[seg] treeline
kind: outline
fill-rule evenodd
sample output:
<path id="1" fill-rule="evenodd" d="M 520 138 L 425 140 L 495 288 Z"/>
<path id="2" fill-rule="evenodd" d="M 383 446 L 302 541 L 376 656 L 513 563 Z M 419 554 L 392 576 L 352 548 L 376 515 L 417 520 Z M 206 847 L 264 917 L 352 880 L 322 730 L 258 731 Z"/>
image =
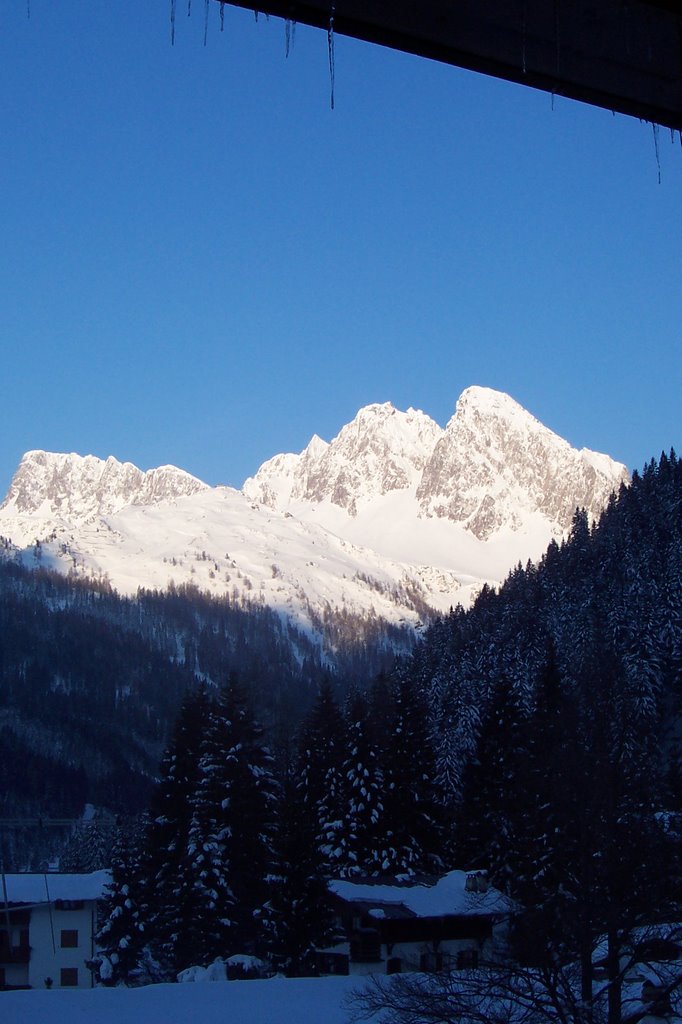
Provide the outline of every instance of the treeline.
<path id="1" fill-rule="evenodd" d="M 99 938 L 102 951 L 97 971 L 103 981 L 173 980 L 186 967 L 236 955 L 255 955 L 292 975 L 315 971 L 314 951 L 335 939 L 328 878 L 395 875 L 406 878 L 438 867 L 441 823 L 428 757 L 429 736 L 426 714 L 404 683 L 393 685 L 382 675 L 367 694 L 354 692 L 341 708 L 329 684 L 324 684 L 298 735 L 271 754 L 244 690 L 234 678 L 215 693 L 201 689 L 184 702 L 172 741 L 162 761 L 161 779 L 147 817 L 120 831 L 111 855 L 113 879 Z M 83 864 L 72 843 L 69 867 L 92 867 L 93 844 L 86 829 L 81 837 Z"/>
<path id="2" fill-rule="evenodd" d="M 680 800 L 675 780 L 679 755 L 679 727 L 682 696 L 682 465 L 673 452 L 651 462 L 613 497 L 598 523 L 591 527 L 584 512 L 576 512 L 570 538 L 560 545 L 552 542 L 539 565 L 517 566 L 498 593 L 485 587 L 470 612 L 458 608 L 429 628 L 402 670 L 428 704 L 436 746 L 438 781 L 453 808 L 466 798 L 467 776 L 499 715 L 501 701 L 513 706 L 516 718 L 532 719 L 541 699 L 544 674 L 549 660 L 553 662 L 564 692 L 588 698 L 588 690 L 611 707 L 619 726 L 648 736 L 653 760 L 676 793 L 661 788 L 661 800 Z M 499 725 L 499 746 L 508 745 L 510 728 Z"/>
<path id="3" fill-rule="evenodd" d="M 86 802 L 122 815 L 139 812 L 147 805 L 161 756 L 184 696 L 203 683 L 217 684 L 235 670 L 249 691 L 258 714 L 272 737 L 295 730 L 325 675 L 343 692 L 350 679 L 367 679 L 393 661 L 392 642 L 406 646 L 406 637 L 373 622 L 371 630 L 356 630 L 355 642 L 338 641 L 331 652 L 263 604 L 212 598 L 187 585 L 162 592 L 140 591 L 135 598 L 122 598 L 105 583 L 76 581 L 47 570 L 28 570 L 12 560 L 0 560 L 0 768 L 4 782 L 0 795 L 0 817 L 77 817 Z M 5 861 L 19 867 L 44 859 L 50 853 L 50 835 L 13 832 L 4 838 Z M 331 609 L 328 616 L 330 632 L 335 628 Z M 345 635 L 352 626 L 344 620 Z"/>
<path id="4" fill-rule="evenodd" d="M 612 501 L 594 527 L 577 511 L 569 539 L 561 545 L 551 544 L 540 564 L 514 570 L 498 594 L 486 589 L 468 614 L 458 609 L 432 627 L 402 671 L 429 709 L 436 760 L 436 780 L 450 825 L 445 854 L 467 868 L 483 867 L 522 907 L 512 934 L 516 958 L 541 965 L 547 977 L 568 964 L 579 964 L 577 985 L 584 1004 L 584 1020 L 591 1020 L 594 973 L 600 964 L 608 980 L 608 1020 L 620 1021 L 621 965 L 636 945 L 639 928 L 678 920 L 682 904 L 682 794 L 679 750 L 682 689 L 682 465 L 673 452 L 649 463 Z"/>

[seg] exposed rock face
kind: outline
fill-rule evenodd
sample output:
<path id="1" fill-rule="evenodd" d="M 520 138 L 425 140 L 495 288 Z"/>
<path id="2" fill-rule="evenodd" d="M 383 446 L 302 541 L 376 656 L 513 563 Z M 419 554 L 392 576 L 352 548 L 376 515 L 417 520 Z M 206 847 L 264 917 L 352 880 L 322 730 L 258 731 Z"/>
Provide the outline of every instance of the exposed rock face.
<path id="1" fill-rule="evenodd" d="M 569 527 L 576 506 L 585 507 L 591 516 L 598 516 L 612 491 L 629 478 L 626 468 L 607 457 L 585 450 L 579 452 L 540 423 L 509 396 L 486 388 L 471 387 L 462 394 L 445 431 L 421 411 L 402 413 L 389 404 L 367 406 L 328 444 L 315 437 L 301 455 L 279 455 L 265 463 L 243 488 L 250 498 L 280 510 L 301 502 L 313 504 L 329 501 L 353 516 L 376 497 L 392 491 L 413 489 L 419 517 L 446 519 L 463 526 L 482 541 L 505 529 L 518 531 L 539 513 L 557 534 Z"/>
<path id="2" fill-rule="evenodd" d="M 74 515 L 80 517 L 111 514 L 131 505 L 151 505 L 207 489 L 207 485 L 189 474 L 172 466 L 163 466 L 145 473 L 130 463 L 121 463 L 112 457 L 102 460 L 93 456 L 48 453 L 43 451 L 30 451 L 23 456 L 0 510 L 8 514 Z"/>
<path id="3" fill-rule="evenodd" d="M 328 500 L 355 516 L 359 504 L 380 495 L 414 486 L 418 481 L 442 429 L 424 413 L 413 409 L 403 412 L 394 408 L 391 403 L 370 405 L 360 410 L 354 420 L 343 428 L 329 445 L 315 436 L 301 455 L 280 455 L 266 462 L 254 477 L 245 482 L 244 491 L 248 496 L 274 507 L 282 508 L 294 501 L 317 503 Z"/>
<path id="4" fill-rule="evenodd" d="M 576 507 L 583 507 L 595 518 L 604 507 L 611 492 L 629 478 L 626 468 L 605 456 L 585 450 L 577 451 L 538 421 L 507 395 L 479 387 L 471 387 L 461 395 L 455 411 L 423 472 L 416 494 L 422 516 L 450 519 L 464 525 L 479 539 L 486 539 L 503 528 L 520 529 L 531 515 L 540 512 L 559 532 L 569 527 Z"/>

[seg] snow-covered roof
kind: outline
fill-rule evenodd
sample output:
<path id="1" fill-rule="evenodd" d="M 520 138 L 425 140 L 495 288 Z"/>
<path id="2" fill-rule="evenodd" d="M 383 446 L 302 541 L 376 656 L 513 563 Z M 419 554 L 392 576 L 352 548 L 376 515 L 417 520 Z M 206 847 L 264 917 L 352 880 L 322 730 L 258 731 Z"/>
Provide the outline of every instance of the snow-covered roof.
<path id="1" fill-rule="evenodd" d="M 34 904 L 53 902 L 57 900 L 97 900 L 103 898 L 105 889 L 110 881 L 110 873 L 107 869 L 88 873 L 18 873 L 6 874 L 0 878 L 0 907 L 5 901 L 5 891 L 2 881 L 6 887 L 6 897 L 8 902 Z"/>
<path id="2" fill-rule="evenodd" d="M 484 892 L 470 891 L 465 887 L 469 872 L 453 870 L 431 885 L 421 884 L 360 884 L 344 880 L 331 881 L 329 886 L 332 893 L 347 902 L 361 902 L 370 904 L 375 908 L 380 908 L 384 905 L 401 906 L 416 917 L 437 917 L 449 915 L 464 916 L 478 916 L 508 913 L 511 909 L 511 903 L 500 891 L 490 887 Z"/>

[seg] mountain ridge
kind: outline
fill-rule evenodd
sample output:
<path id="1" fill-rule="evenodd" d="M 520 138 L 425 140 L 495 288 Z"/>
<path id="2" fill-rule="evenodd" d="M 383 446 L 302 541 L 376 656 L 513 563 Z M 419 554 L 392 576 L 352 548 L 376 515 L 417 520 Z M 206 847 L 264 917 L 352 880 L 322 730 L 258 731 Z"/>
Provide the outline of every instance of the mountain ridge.
<path id="1" fill-rule="evenodd" d="M 604 506 L 610 493 L 629 478 L 626 467 L 603 454 L 584 449 L 578 452 L 504 393 L 473 385 L 463 392 L 445 429 L 421 411 L 412 409 L 402 414 L 389 403 L 364 407 L 315 458 L 306 447 L 300 455 L 284 454 L 267 461 L 242 486 L 245 494 L 272 507 L 300 512 L 300 502 L 329 502 L 356 517 L 361 506 L 381 494 L 415 487 L 417 517 L 448 519 L 463 526 L 483 541 L 505 528 L 520 530 L 535 512 L 542 512 L 555 534 L 568 529 L 576 506 L 585 507 L 593 520 Z M 382 464 L 382 473 L 368 474 L 367 448 Z M 378 424 L 371 433 L 365 428 L 368 419 Z M 397 458 L 393 450 L 398 439 L 403 442 Z M 373 448 L 366 441 L 368 434 L 374 443 Z"/>
<path id="2" fill-rule="evenodd" d="M 0 510 L 0 527 L 7 551 L 28 565 L 40 563 L 65 572 L 108 579 L 122 593 L 134 594 L 139 586 L 161 589 L 186 581 L 212 594 L 258 599 L 313 634 L 325 615 L 350 613 L 418 626 L 419 622 L 458 603 L 469 605 L 482 585 L 500 583 L 516 562 L 539 558 L 551 539 L 566 534 L 576 505 L 585 506 L 593 519 L 627 475 L 627 469 L 601 453 L 578 452 L 505 394 L 476 386 L 464 390 L 445 429 L 420 410 L 399 411 L 389 402 L 366 405 L 329 443 L 314 435 L 301 453 L 273 455 L 241 489 L 210 486 L 173 466 L 144 471 L 115 459 L 32 451 L 23 456 Z"/>
<path id="3" fill-rule="evenodd" d="M 208 485 L 183 470 L 171 465 L 160 466 L 145 472 L 129 462 L 121 462 L 112 456 L 102 459 L 92 455 L 81 456 L 75 453 L 53 453 L 42 450 L 32 450 L 24 454 L 10 484 L 7 496 L 0 506 L 1 511 L 24 515 L 29 514 L 69 513 L 78 515 L 107 514 L 121 510 L 131 504 L 156 504 L 162 501 L 208 489 Z"/>

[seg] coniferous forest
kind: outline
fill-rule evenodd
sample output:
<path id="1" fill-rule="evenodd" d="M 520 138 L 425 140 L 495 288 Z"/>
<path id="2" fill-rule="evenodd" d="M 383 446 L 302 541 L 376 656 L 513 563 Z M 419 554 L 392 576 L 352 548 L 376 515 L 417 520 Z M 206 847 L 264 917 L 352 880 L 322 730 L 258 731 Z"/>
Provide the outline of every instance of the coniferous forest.
<path id="1" fill-rule="evenodd" d="M 202 684 L 215 687 L 237 671 L 271 740 L 292 732 L 310 706 L 322 679 L 331 674 L 336 689 L 343 693 L 353 681 L 362 684 L 395 660 L 394 648 L 408 650 L 413 638 L 408 630 L 375 620 L 368 623 L 329 615 L 322 645 L 259 602 L 216 600 L 187 585 L 163 593 L 142 591 L 134 598 L 122 598 L 106 584 L 68 579 L 48 570 L 30 571 L 13 561 L 0 559 L 0 812 L 0 818 L 79 818 L 86 803 L 114 816 L 140 812 L 146 808 L 183 698 Z M 64 836 L 14 828 L 4 836 L 4 863 L 23 869 L 53 856 Z"/>
<path id="2" fill-rule="evenodd" d="M 292 974 L 307 970 L 311 950 L 334 936 L 324 894 L 328 877 L 429 876 L 454 867 L 485 869 L 519 906 L 510 941 L 518 963 L 578 962 L 583 996 L 592 990 L 595 946 L 604 935 L 614 992 L 621 952 L 640 925 L 679 919 L 682 794 L 680 755 L 680 703 L 682 696 L 682 464 L 673 453 L 652 462 L 612 499 L 597 525 L 578 510 L 568 540 L 552 544 L 539 564 L 516 567 L 498 593 L 484 588 L 470 612 L 459 608 L 432 624 L 414 650 L 388 673 L 376 672 L 369 686 L 362 677 L 345 694 L 328 679 L 312 679 L 303 722 L 278 731 L 263 719 L 262 679 L 255 685 L 245 665 L 225 663 L 220 686 L 178 676 L 173 694 L 181 708 L 145 815 L 119 827 L 112 856 L 113 883 L 101 935 L 105 955 L 100 969 L 105 980 L 173 976 L 182 968 L 238 952 L 267 956 Z M 156 711 L 150 696 L 146 729 L 153 729 Z M 147 734 L 137 718 L 130 733 Z"/>

